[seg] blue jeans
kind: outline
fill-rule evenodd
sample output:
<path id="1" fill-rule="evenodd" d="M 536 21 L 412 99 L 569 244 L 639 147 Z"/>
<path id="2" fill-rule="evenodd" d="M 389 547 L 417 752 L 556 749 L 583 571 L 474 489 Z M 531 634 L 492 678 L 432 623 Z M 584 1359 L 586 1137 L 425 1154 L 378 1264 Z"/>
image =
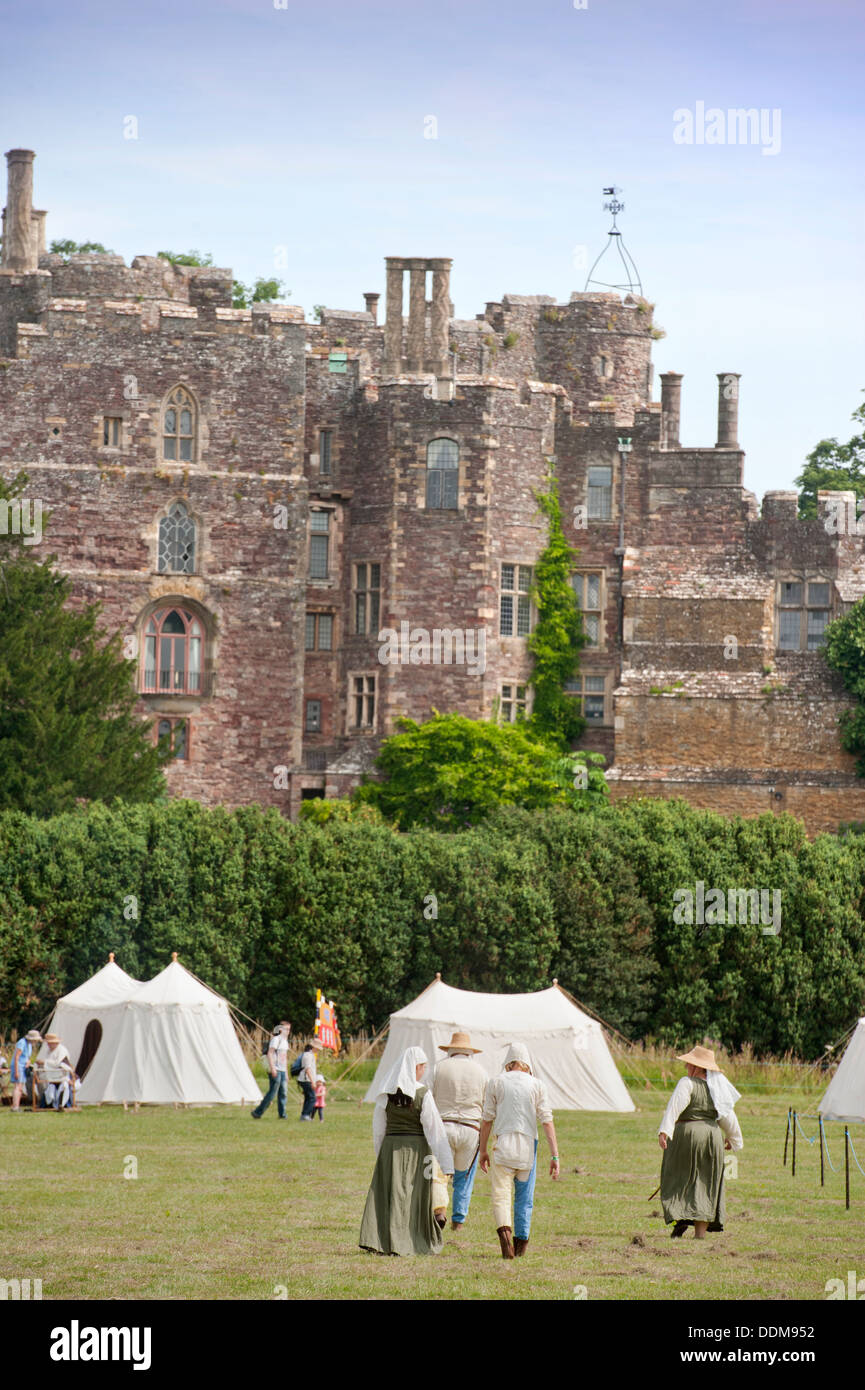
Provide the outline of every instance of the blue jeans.
<path id="1" fill-rule="evenodd" d="M 278 1112 L 280 1118 L 286 1118 L 287 1086 L 287 1072 L 283 1070 L 277 1070 L 276 1075 L 270 1079 L 269 1089 L 253 1112 L 256 1116 L 261 1116 L 267 1109 L 277 1094 Z"/>
<path id="2" fill-rule="evenodd" d="M 533 1205 L 533 1201 L 537 1169 L 537 1155 L 538 1143 L 536 1139 L 534 1163 L 529 1177 L 526 1181 L 514 1180 L 514 1223 L 513 1234 L 516 1239 L 529 1240 Z"/>
<path id="3" fill-rule="evenodd" d="M 303 1090 L 304 1096 L 301 1118 L 310 1120 L 314 1119 L 315 1105 L 315 1088 L 312 1082 L 304 1081 L 301 1084 Z"/>
<path id="4" fill-rule="evenodd" d="M 478 1162 L 477 1152 L 469 1170 L 455 1170 L 453 1178 L 452 1221 L 458 1224 L 464 1223 L 467 1219 Z"/>

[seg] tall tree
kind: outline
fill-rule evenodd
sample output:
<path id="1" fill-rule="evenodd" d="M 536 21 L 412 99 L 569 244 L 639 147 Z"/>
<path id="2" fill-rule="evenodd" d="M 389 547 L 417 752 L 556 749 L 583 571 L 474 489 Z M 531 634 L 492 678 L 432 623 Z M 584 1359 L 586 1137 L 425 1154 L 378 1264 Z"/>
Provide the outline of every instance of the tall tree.
<path id="1" fill-rule="evenodd" d="M 858 498 L 865 496 L 865 401 L 853 413 L 851 418 L 862 425 L 862 430 L 843 445 L 834 437 L 820 441 L 808 455 L 803 470 L 795 481 L 800 490 L 799 499 L 799 513 L 801 517 L 817 518 L 817 493 L 821 490 L 853 490 Z"/>
<path id="2" fill-rule="evenodd" d="M 72 808 L 78 799 L 152 801 L 165 792 L 161 767 L 170 755 L 167 748 L 153 746 L 151 728 L 134 710 L 137 700 L 132 678 L 133 664 L 122 656 L 120 633 L 110 636 L 98 626 L 100 604 L 70 604 L 69 580 L 53 568 L 54 557 L 37 562 L 22 532 L 20 507 L 27 475 L 20 475 L 11 486 L 0 482 L 0 809 L 18 809 L 46 817 Z"/>
<path id="3" fill-rule="evenodd" d="M 376 763 L 385 780 L 365 784 L 352 797 L 354 805 L 370 804 L 402 829 L 422 825 L 452 832 L 474 827 L 500 806 L 517 806 L 531 809 L 560 804 L 583 810 L 603 803 L 609 792 L 598 762 L 604 762 L 600 754 L 570 755 L 582 765 L 584 775 L 574 777 L 575 769 L 550 742 L 536 735 L 526 722 L 502 724 L 433 711 L 433 717 L 420 725 L 407 717 L 398 721 L 400 732 L 385 740 Z"/>

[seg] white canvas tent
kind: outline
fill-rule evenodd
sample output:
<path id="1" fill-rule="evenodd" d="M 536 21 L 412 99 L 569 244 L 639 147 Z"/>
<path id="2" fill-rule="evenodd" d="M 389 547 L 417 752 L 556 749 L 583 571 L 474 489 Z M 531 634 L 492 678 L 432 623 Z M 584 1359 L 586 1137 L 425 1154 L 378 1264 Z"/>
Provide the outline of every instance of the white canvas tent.
<path id="1" fill-rule="evenodd" d="M 130 981 L 134 989 L 121 994 L 121 983 L 113 973 L 108 978 L 105 1005 L 91 1013 L 103 1029 L 96 1051 L 76 1095 L 81 1104 L 134 1102 L 164 1104 L 258 1103 L 262 1095 L 242 1052 L 226 1000 L 198 981 L 175 960 L 147 984 Z M 80 990 L 60 1001 L 51 1024 L 76 1062 L 76 1053 L 63 1032 L 64 1018 L 72 1020 L 72 1012 L 59 1013 Z M 106 968 L 80 989 L 86 991 L 110 968 Z M 108 998 L 114 988 L 118 997 Z"/>
<path id="2" fill-rule="evenodd" d="M 553 1109 L 631 1111 L 635 1108 L 607 1047 L 600 1024 L 583 1013 L 557 985 L 535 993 L 508 995 L 477 993 L 452 988 L 437 978 L 420 996 L 390 1017 L 389 1037 L 374 1080 L 364 1099 L 374 1101 L 378 1082 L 406 1048 L 419 1045 L 433 1065 L 446 1055 L 438 1049 L 456 1030 L 469 1031 L 474 1046 L 482 1049 L 475 1059 L 491 1077 L 501 1071 L 508 1045 L 517 1041 L 526 1045 L 532 1059 L 534 1074 L 545 1082 Z"/>
<path id="3" fill-rule="evenodd" d="M 818 1107 L 818 1111 L 824 1119 L 848 1122 L 865 1122 L 865 1016 L 858 1023 L 838 1067 Z"/>
<path id="4" fill-rule="evenodd" d="M 68 1050 L 73 1067 L 78 1064 L 88 1026 L 92 1024 L 91 1037 L 105 1010 L 122 1002 L 142 987 L 141 982 L 134 979 L 114 963 L 112 954 L 108 963 L 91 978 L 59 1000 L 55 1008 L 49 1030 L 58 1034 Z M 40 1059 L 46 1051 L 44 1043 L 39 1053 Z"/>

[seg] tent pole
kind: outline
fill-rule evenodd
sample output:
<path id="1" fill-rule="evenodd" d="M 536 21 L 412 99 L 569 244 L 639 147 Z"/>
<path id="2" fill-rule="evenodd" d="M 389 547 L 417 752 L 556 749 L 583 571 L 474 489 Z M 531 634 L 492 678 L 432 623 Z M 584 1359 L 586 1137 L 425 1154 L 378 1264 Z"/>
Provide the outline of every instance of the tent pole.
<path id="1" fill-rule="evenodd" d="M 791 1108 L 788 1106 L 787 1119 L 787 1123 L 785 1135 L 783 1166 L 786 1166 L 787 1162 L 788 1145 L 790 1133 L 791 1121 Z"/>
<path id="2" fill-rule="evenodd" d="M 796 1167 L 796 1112 L 794 1108 L 792 1112 L 793 1125 L 792 1140 L 792 1175 L 795 1179 Z"/>
<path id="3" fill-rule="evenodd" d="M 846 1123 L 844 1132 L 845 1140 L 845 1207 L 848 1211 L 850 1207 L 849 1159 L 849 1132 Z"/>
<path id="4" fill-rule="evenodd" d="M 820 1168 L 820 1179 L 821 1189 L 824 1185 L 824 1145 L 823 1122 L 822 1114 L 819 1118 L 820 1157 L 821 1161 Z"/>

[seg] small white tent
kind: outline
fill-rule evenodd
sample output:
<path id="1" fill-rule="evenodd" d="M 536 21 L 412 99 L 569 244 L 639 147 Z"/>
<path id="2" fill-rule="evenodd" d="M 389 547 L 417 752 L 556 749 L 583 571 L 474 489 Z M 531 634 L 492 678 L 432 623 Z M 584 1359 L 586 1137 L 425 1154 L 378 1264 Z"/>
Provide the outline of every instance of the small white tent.
<path id="1" fill-rule="evenodd" d="M 59 1036 L 69 1052 L 72 1064 L 77 1068 L 87 1035 L 86 1055 L 92 1057 L 100 1044 L 102 1033 L 101 1019 L 105 1011 L 122 1002 L 143 987 L 140 982 L 134 979 L 114 963 L 112 953 L 107 964 L 88 980 L 68 994 L 59 999 L 54 1011 L 49 1029 Z M 43 1046 L 39 1054 L 40 1059 L 47 1049 Z"/>
<path id="2" fill-rule="evenodd" d="M 81 1104 L 135 1102 L 157 1104 L 202 1104 L 258 1102 L 262 1095 L 242 1052 L 226 1000 L 197 980 L 175 960 L 146 985 L 131 982 L 136 988 L 107 1001 L 94 1015 L 103 1032 L 76 1096 Z M 75 1064 L 75 1051 L 63 1033 L 59 1011 L 78 991 L 59 1003 L 52 1026 L 67 1046 Z M 110 976 L 114 986 L 120 987 L 116 976 Z"/>
<path id="3" fill-rule="evenodd" d="M 836 1072 L 818 1106 L 818 1111 L 824 1119 L 848 1122 L 865 1122 L 865 1017 L 859 1019 L 852 1037 L 846 1049 Z"/>
<path id="4" fill-rule="evenodd" d="M 635 1108 L 607 1047 L 600 1024 L 583 1013 L 558 986 L 528 994 L 503 995 L 476 993 L 450 987 L 437 978 L 420 996 L 390 1017 L 389 1037 L 374 1080 L 364 1099 L 374 1101 L 379 1080 L 407 1047 L 420 1046 L 433 1065 L 445 1056 L 438 1046 L 448 1042 L 454 1030 L 469 1031 L 473 1045 L 481 1050 L 475 1059 L 491 1077 L 501 1071 L 508 1046 L 517 1041 L 527 1045 L 535 1074 L 545 1083 L 553 1109 L 631 1111 Z"/>

